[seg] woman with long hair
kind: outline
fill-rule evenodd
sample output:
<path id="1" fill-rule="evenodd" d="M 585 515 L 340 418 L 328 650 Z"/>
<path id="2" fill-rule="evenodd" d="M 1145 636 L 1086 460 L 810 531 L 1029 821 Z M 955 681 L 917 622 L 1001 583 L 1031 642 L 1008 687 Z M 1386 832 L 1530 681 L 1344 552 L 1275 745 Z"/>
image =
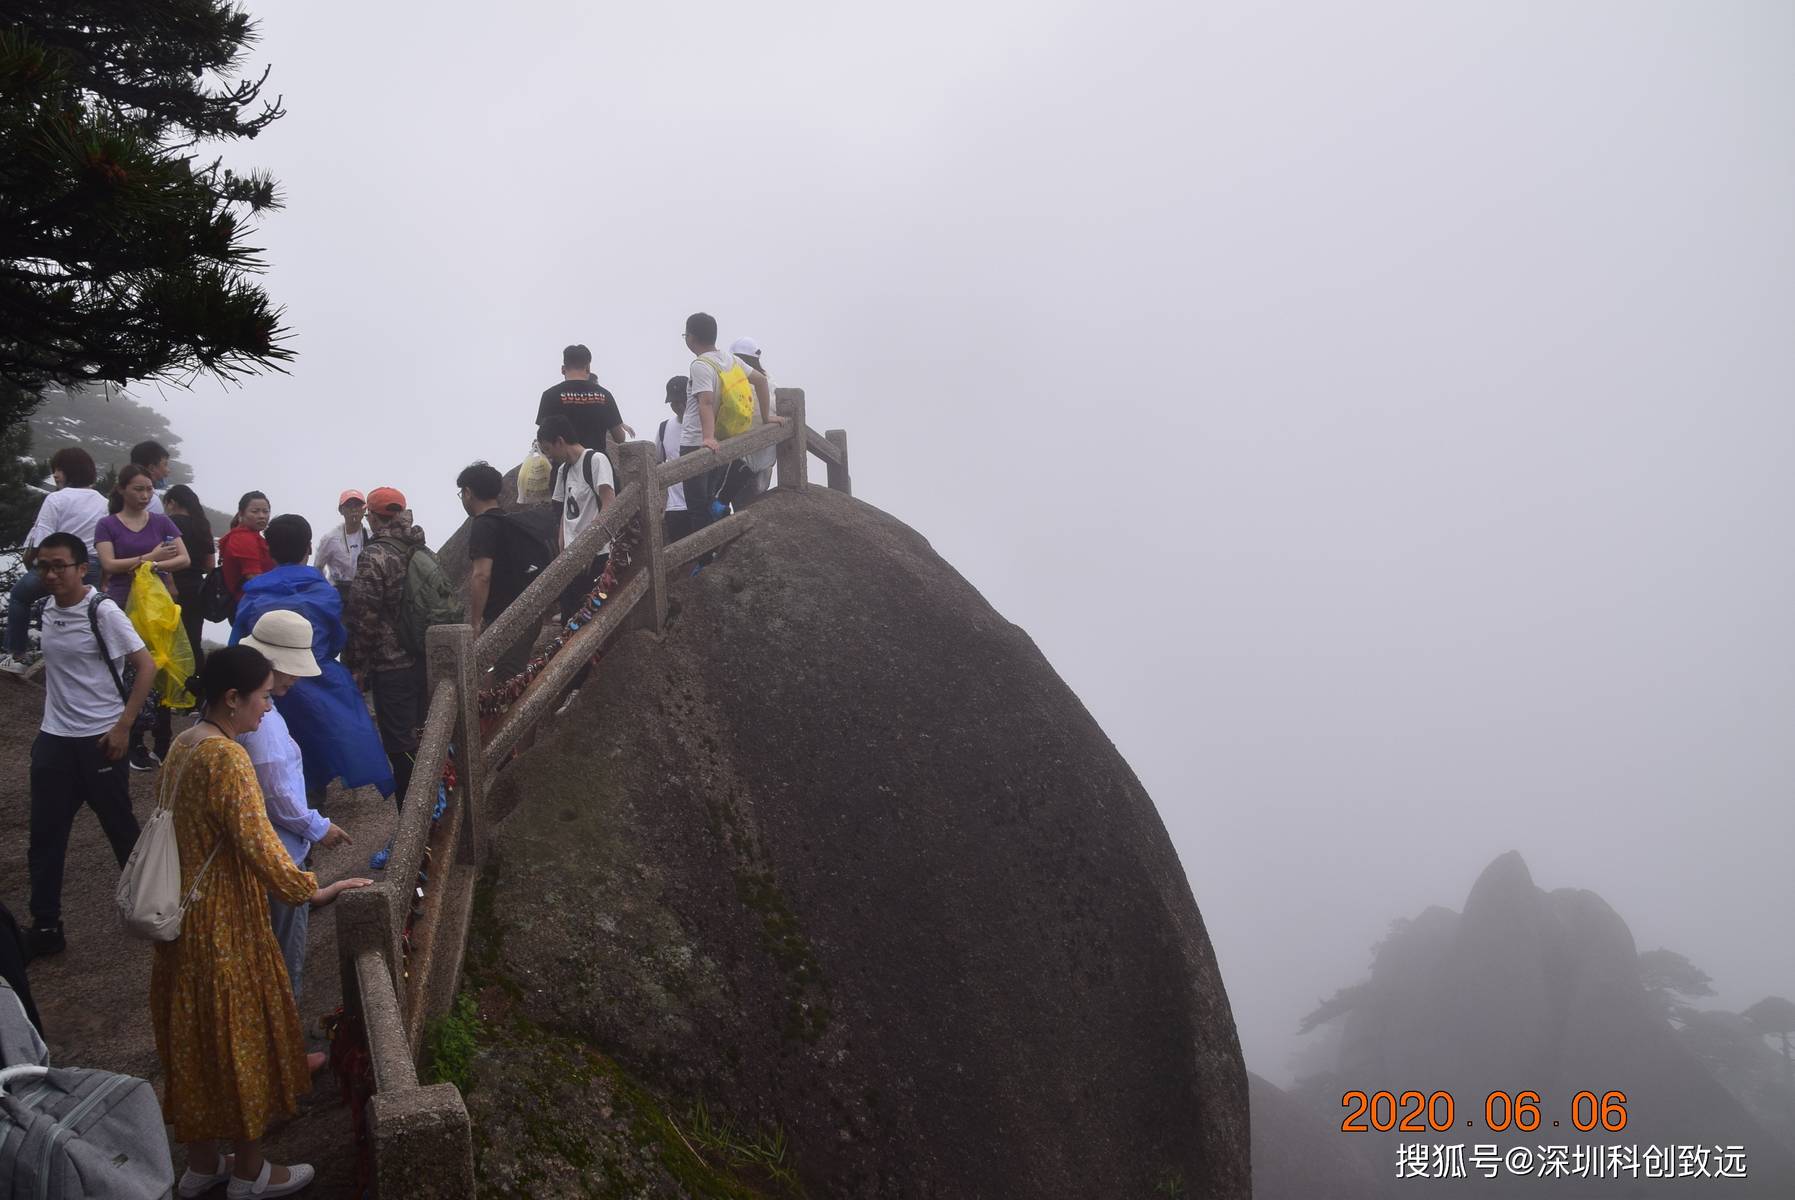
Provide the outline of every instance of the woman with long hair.
<path id="1" fill-rule="evenodd" d="M 295 867 L 270 824 L 254 765 L 236 738 L 257 729 L 270 707 L 275 678 L 270 661 L 253 646 L 237 645 L 213 653 L 191 688 L 202 697 L 203 717 L 174 741 L 164 770 L 161 803 L 171 811 L 180 853 L 182 894 L 197 893 L 185 913 L 179 938 L 155 944 L 149 999 L 155 1040 L 165 1079 L 164 1112 L 177 1140 L 189 1145 L 188 1168 L 177 1189 L 182 1196 L 196 1196 L 230 1177 L 229 1196 L 287 1196 L 309 1185 L 314 1173 L 310 1165 L 276 1166 L 263 1158 L 259 1142 L 274 1117 L 293 1113 L 312 1085 L 301 1022 L 269 914 L 270 894 L 289 904 L 327 905 L 344 891 L 372 881 L 354 877 L 320 888 L 314 876 Z"/>
<path id="2" fill-rule="evenodd" d="M 126 605 L 137 566 L 150 562 L 173 596 L 172 573 L 187 568 L 191 562 L 177 525 L 164 514 L 150 511 L 150 501 L 154 494 L 153 478 L 147 469 L 132 463 L 121 470 L 109 503 L 109 514 L 97 521 L 95 541 L 107 594 L 122 607 Z"/>
<path id="3" fill-rule="evenodd" d="M 164 497 L 165 513 L 179 529 L 190 560 L 189 566 L 173 574 L 177 600 L 181 608 L 182 620 L 193 654 L 196 672 L 203 664 L 202 640 L 204 619 L 201 598 L 205 574 L 215 566 L 216 545 L 205 510 L 192 488 L 185 484 L 177 484 L 168 489 Z"/>
<path id="4" fill-rule="evenodd" d="M 241 497 L 229 531 L 219 540 L 217 548 L 219 567 L 224 573 L 224 580 L 233 601 L 241 599 L 244 584 L 250 579 L 275 567 L 262 532 L 270 521 L 271 507 L 267 496 L 259 491 L 249 491 Z"/>

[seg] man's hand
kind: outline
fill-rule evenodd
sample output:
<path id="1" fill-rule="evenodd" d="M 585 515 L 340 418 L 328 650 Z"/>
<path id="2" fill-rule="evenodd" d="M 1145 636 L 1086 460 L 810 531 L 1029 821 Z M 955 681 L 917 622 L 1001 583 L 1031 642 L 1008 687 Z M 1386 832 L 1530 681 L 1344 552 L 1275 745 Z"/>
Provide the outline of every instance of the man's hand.
<path id="1" fill-rule="evenodd" d="M 127 751 L 131 725 L 122 723 L 116 725 L 98 739 L 102 753 L 109 761 L 117 761 L 123 757 Z"/>
<path id="2" fill-rule="evenodd" d="M 706 448 L 717 452 L 720 448 L 720 444 L 714 435 L 705 435 L 702 440 L 702 445 Z"/>
<path id="3" fill-rule="evenodd" d="M 633 439 L 636 435 L 636 431 L 628 423 L 622 423 L 620 426 L 627 438 Z"/>
<path id="4" fill-rule="evenodd" d="M 347 832 L 333 822 L 329 826 L 327 832 L 318 840 L 317 845 L 324 848 L 330 848 L 340 845 L 353 845 L 353 840 Z"/>

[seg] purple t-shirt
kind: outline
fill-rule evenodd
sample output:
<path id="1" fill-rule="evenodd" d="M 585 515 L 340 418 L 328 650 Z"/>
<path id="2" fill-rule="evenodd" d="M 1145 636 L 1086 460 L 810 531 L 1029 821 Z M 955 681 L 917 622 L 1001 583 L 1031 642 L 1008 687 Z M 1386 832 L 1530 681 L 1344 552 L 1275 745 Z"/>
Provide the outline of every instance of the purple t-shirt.
<path id="1" fill-rule="evenodd" d="M 170 518 L 161 513 L 150 513 L 142 531 L 131 531 L 116 514 L 108 514 L 97 523 L 94 536 L 95 545 L 110 541 L 114 558 L 132 558 L 152 552 L 168 537 L 180 538 L 180 530 Z M 134 572 L 109 575 L 105 582 L 105 592 L 122 608 L 127 604 Z M 157 571 L 165 585 L 172 587 L 167 571 Z"/>

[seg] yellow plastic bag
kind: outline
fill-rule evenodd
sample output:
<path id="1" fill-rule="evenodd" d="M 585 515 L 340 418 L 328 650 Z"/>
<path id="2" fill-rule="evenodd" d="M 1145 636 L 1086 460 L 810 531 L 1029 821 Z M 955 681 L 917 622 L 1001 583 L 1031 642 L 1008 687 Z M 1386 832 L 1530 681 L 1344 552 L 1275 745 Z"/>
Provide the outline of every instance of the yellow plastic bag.
<path id="1" fill-rule="evenodd" d="M 153 659 L 156 669 L 154 688 L 160 695 L 161 706 L 172 709 L 191 708 L 196 701 L 186 690 L 186 682 L 194 672 L 194 656 L 181 620 L 180 608 L 151 564 L 142 562 L 135 571 L 125 611 Z"/>
<path id="2" fill-rule="evenodd" d="M 554 480 L 554 466 L 534 441 L 531 448 L 519 467 L 517 483 L 518 500 L 522 503 L 538 503 L 552 499 Z"/>

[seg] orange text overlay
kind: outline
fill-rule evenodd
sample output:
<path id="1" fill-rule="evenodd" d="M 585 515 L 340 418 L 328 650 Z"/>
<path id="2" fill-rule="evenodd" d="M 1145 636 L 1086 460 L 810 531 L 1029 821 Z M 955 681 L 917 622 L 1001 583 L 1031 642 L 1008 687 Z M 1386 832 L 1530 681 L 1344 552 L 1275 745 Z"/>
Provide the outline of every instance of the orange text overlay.
<path id="1" fill-rule="evenodd" d="M 1461 1128 L 1481 1128 L 1496 1132 L 1509 1131 L 1531 1132 L 1543 1128 L 1571 1128 L 1584 1132 L 1596 1131 L 1619 1132 L 1627 1128 L 1626 1092 L 1579 1090 L 1561 1104 L 1547 1104 L 1536 1091 L 1493 1091 L 1460 1104 L 1451 1091 L 1439 1090 L 1431 1092 L 1382 1090 L 1374 1092 L 1350 1091 L 1343 1093 L 1342 1106 L 1347 1111 L 1341 1126 L 1342 1132 L 1371 1132 L 1442 1133 Z"/>

